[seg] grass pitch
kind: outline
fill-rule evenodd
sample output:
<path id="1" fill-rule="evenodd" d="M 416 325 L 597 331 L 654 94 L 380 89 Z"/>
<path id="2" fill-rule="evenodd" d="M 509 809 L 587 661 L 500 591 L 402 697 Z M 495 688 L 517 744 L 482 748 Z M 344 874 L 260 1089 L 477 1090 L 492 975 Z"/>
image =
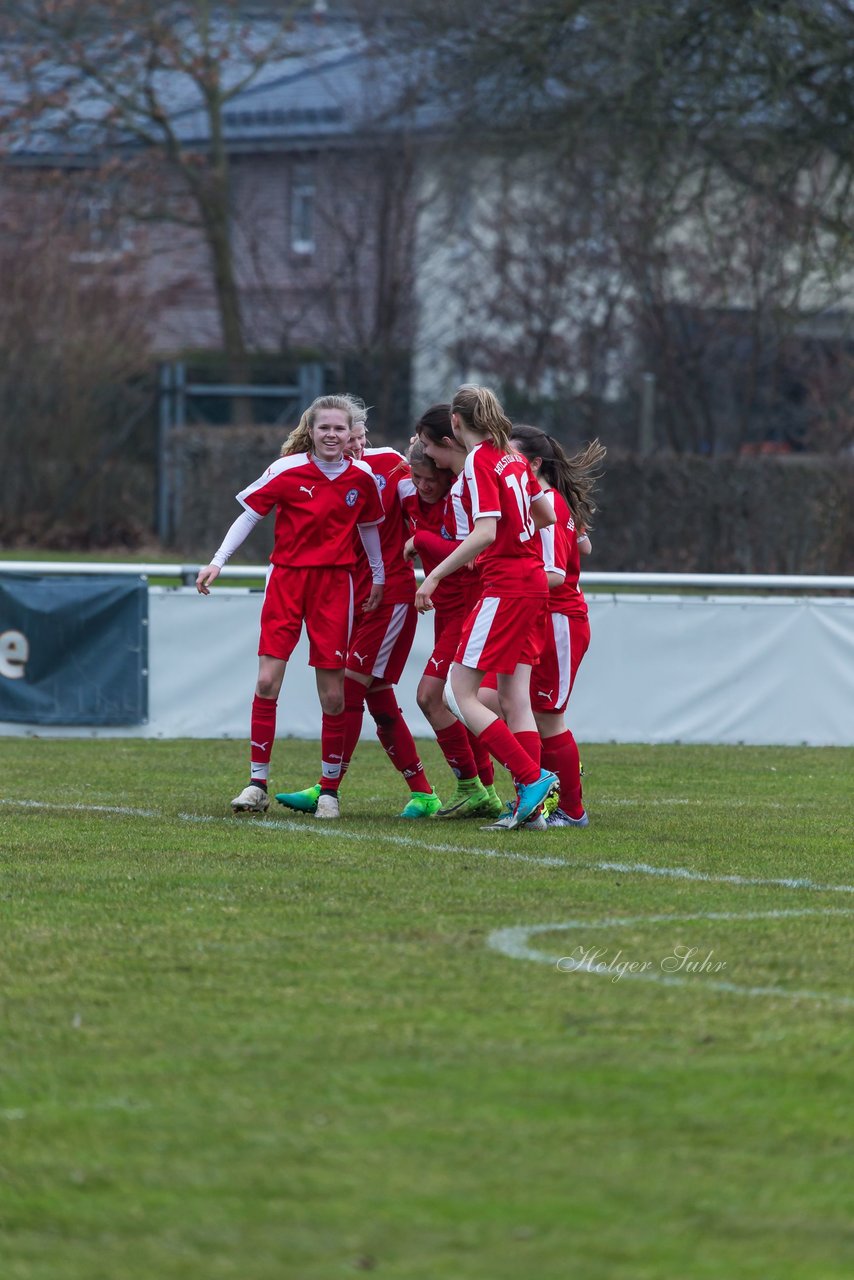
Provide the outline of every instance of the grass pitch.
<path id="1" fill-rule="evenodd" d="M 406 794 L 378 747 L 363 745 L 344 788 L 341 823 L 322 824 L 280 810 L 265 821 L 230 819 L 227 802 L 244 782 L 245 748 L 237 743 L 0 740 L 2 891 L 0 1102 L 0 1255 L 7 1280 L 328 1280 L 369 1271 L 397 1280 L 673 1280 L 841 1280 L 854 1270 L 851 1228 L 852 870 L 852 750 L 585 747 L 590 829 L 484 834 L 474 824 L 395 821 Z M 307 785 L 317 776 L 317 743 L 279 742 L 274 759 L 276 790 Z M 440 795 L 448 774 L 431 743 L 424 757 Z M 693 948 L 694 969 L 661 965 Z"/>

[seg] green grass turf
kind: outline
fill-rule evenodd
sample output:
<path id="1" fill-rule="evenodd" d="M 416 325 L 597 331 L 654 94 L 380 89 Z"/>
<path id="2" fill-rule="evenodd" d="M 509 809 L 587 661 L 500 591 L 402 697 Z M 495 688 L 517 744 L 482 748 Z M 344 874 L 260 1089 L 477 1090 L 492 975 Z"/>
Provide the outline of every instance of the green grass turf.
<path id="1" fill-rule="evenodd" d="M 230 819 L 226 803 L 244 781 L 244 747 L 230 742 L 0 740 L 2 887 L 0 1102 L 0 1272 L 5 1280 L 329 1280 L 369 1270 L 396 1280 L 654 1280 L 833 1280 L 854 1274 L 851 1228 L 851 925 L 854 893 L 720 882 L 713 877 L 805 878 L 824 886 L 852 884 L 852 750 L 596 746 L 584 748 L 589 830 L 482 834 L 473 824 L 395 821 L 406 792 L 375 745 L 363 745 L 342 793 L 343 821 L 325 825 L 278 810 L 269 820 Z M 486 944 L 492 929 L 587 920 L 591 928 L 534 937 L 531 945 L 556 957 L 594 946 L 655 967 L 680 944 L 727 964 L 719 975 L 691 974 L 681 986 L 574 973 L 497 953 Z M 316 777 L 317 743 L 277 743 L 274 781 L 280 789 L 307 785 Z M 649 923 L 646 916 L 706 916 L 803 910 L 819 915 Z M 740 987 L 815 993 L 794 999 L 713 989 L 721 977 Z M 705 873 L 707 881 L 644 874 L 641 866 Z M 439 791 L 447 776 L 432 743 L 424 755 Z M 98 811 L 86 805 L 150 809 L 151 817 Z"/>

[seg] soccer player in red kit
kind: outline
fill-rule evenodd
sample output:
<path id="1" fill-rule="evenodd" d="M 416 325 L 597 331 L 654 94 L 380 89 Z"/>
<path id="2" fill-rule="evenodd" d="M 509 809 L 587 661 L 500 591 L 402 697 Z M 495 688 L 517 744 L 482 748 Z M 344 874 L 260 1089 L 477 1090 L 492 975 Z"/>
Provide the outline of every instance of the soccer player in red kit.
<path id="1" fill-rule="evenodd" d="M 467 448 L 464 479 L 475 527 L 459 547 L 426 577 L 415 598 L 419 610 L 432 609 L 431 597 L 442 578 L 477 557 L 482 579 L 480 600 L 467 618 L 445 690 L 450 707 L 511 774 L 518 796 L 506 819 L 500 819 L 503 829 L 517 829 L 536 813 L 558 784 L 555 774 L 539 768 L 540 741 L 530 703 L 530 669 L 543 646 L 547 610 L 548 586 L 541 556 L 533 541 L 537 529 L 554 525 L 556 517 L 525 459 L 508 448 L 512 427 L 492 391 L 469 383 L 458 389 L 450 406 L 453 434 Z M 506 723 L 477 700 L 478 689 L 486 671 L 497 672 L 499 696 Z"/>
<path id="2" fill-rule="evenodd" d="M 417 616 L 414 605 L 415 581 L 413 567 L 402 556 L 407 534 L 402 501 L 413 490 L 405 458 L 393 448 L 369 448 L 366 437 L 367 412 L 362 402 L 352 397 L 354 420 L 347 451 L 371 469 L 380 491 L 385 518 L 380 528 L 380 541 L 385 573 L 383 602 L 377 609 L 361 613 L 359 605 L 371 595 L 371 571 L 366 557 L 358 554 L 354 579 L 356 619 L 348 647 L 344 685 L 345 733 L 342 767 L 343 778 L 359 739 L 366 705 L 376 724 L 378 737 L 393 764 L 409 786 L 410 798 L 400 816 L 410 820 L 430 817 L 442 806 L 427 778 L 413 738 L 400 709 L 393 687 L 400 679 L 414 639 Z M 277 801 L 297 811 L 313 812 L 319 801 L 321 782 L 305 790 L 277 795 Z"/>
<path id="3" fill-rule="evenodd" d="M 306 624 L 322 713 L 321 748 L 323 781 L 316 813 L 317 818 L 339 817 L 338 791 L 344 738 L 344 667 L 353 614 L 352 570 L 355 566 L 354 534 L 358 527 L 371 565 L 373 584 L 364 610 L 373 611 L 382 601 L 384 577 L 378 528 L 384 517 L 377 483 L 368 466 L 344 456 L 352 424 L 352 409 L 347 397 L 329 396 L 316 398 L 282 448 L 282 456 L 236 497 L 246 510 L 233 524 L 211 564 L 198 572 L 197 590 L 206 596 L 224 563 L 263 516 L 276 509 L 275 541 L 261 615 L 258 680 L 252 709 L 250 782 L 232 802 L 233 812 L 265 812 L 270 803 L 267 791 L 270 756 L 276 728 L 277 701 L 288 661 Z"/>
<path id="4" fill-rule="evenodd" d="M 441 819 L 496 818 L 504 807 L 494 788 L 494 769 L 491 754 L 449 708 L 444 696 L 448 674 L 457 650 L 464 622 L 480 597 L 480 575 L 471 563 L 444 577 L 431 598 L 435 613 L 434 647 L 417 690 L 417 703 L 433 728 L 439 746 L 456 780 L 455 791 L 435 817 Z M 418 555 L 427 576 L 473 531 L 471 509 L 466 497 L 463 473 L 468 451 L 453 435 L 449 404 L 436 404 L 420 417 L 415 429 L 420 448 L 432 464 L 453 474 L 454 481 L 446 496 L 438 527 L 425 526 L 423 519 L 407 545 L 407 555 Z"/>
<path id="5" fill-rule="evenodd" d="M 557 441 L 534 426 L 516 424 L 513 429 L 510 445 L 527 459 L 556 512 L 557 524 L 541 532 L 544 561 L 550 583 L 548 624 L 544 649 L 532 673 L 531 690 L 532 707 L 542 742 L 542 765 L 559 776 L 558 806 L 545 822 L 548 827 L 588 826 L 588 818 L 583 805 L 579 754 L 575 739 L 564 718 L 576 674 L 589 645 L 590 631 L 587 606 L 579 586 L 580 556 L 593 550 L 587 530 L 596 508 L 593 499 L 598 467 L 607 451 L 595 440 L 582 452 L 570 458 Z"/>

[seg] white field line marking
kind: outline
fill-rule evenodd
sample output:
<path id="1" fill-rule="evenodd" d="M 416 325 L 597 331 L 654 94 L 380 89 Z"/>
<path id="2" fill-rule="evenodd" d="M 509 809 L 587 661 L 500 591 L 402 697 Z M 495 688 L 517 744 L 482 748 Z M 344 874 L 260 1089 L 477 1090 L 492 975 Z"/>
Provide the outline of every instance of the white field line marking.
<path id="1" fill-rule="evenodd" d="M 53 810 L 102 813 L 126 816 L 151 817 L 162 816 L 158 810 L 117 806 L 96 805 L 77 802 L 60 803 L 31 800 L 18 800 L 6 798 L 1 798 L 0 805 L 46 810 Z"/>
<path id="2" fill-rule="evenodd" d="M 854 910 L 818 908 L 739 913 L 717 912 L 681 916 L 659 915 L 603 919 L 590 921 L 574 920 L 553 924 L 512 927 L 493 931 L 487 938 L 487 947 L 510 958 L 526 960 L 557 967 L 563 957 L 551 955 L 528 946 L 530 938 L 537 934 L 578 930 L 615 929 L 627 926 L 651 924 L 676 924 L 700 921 L 734 922 L 739 921 L 774 920 L 812 916 L 854 916 Z M 700 977 L 680 977 L 653 969 L 648 972 L 625 972 L 617 977 L 614 969 L 599 961 L 600 967 L 586 967 L 582 961 L 576 969 L 564 969 L 559 972 L 586 973 L 616 981 L 630 980 L 653 981 L 669 986 L 696 986 L 744 996 L 818 1000 L 846 1008 L 854 1008 L 854 999 L 811 991 L 790 991 L 776 987 L 747 986 Z"/>
<path id="3" fill-rule="evenodd" d="M 617 807 L 621 806 L 638 807 L 688 806 L 710 808 L 749 808 L 756 807 L 780 809 L 785 807 L 798 808 L 806 808 L 813 806 L 800 802 L 787 807 L 781 802 L 763 800 L 751 801 L 737 798 L 733 799 L 658 797 L 645 798 L 619 797 L 606 797 L 596 799 L 596 807 Z"/>
<path id="4" fill-rule="evenodd" d="M 556 857 L 529 855 L 502 850 L 429 843 L 408 837 L 389 835 L 376 836 L 351 832 L 318 823 L 307 833 L 306 820 L 294 820 L 263 818 L 251 819 L 243 818 L 240 823 L 262 829 L 283 830 L 365 843 L 384 843 L 426 851 L 508 860 L 543 866 L 576 870 L 640 875 L 680 879 L 695 882 L 729 884 L 741 887 L 769 887 L 820 892 L 854 893 L 854 885 L 832 885 L 819 883 L 805 878 L 775 878 L 747 877 L 736 874 L 715 874 L 699 872 L 684 868 L 669 868 L 640 863 L 603 862 L 591 863 Z M 182 821 L 233 824 L 235 818 L 177 814 Z M 520 833 L 518 839 L 530 839 L 530 834 Z"/>
<path id="5" fill-rule="evenodd" d="M 178 813 L 178 820 L 196 824 L 222 824 L 233 825 L 236 821 L 260 830 L 291 832 L 368 844 L 383 843 L 427 852 L 450 853 L 462 856 L 504 860 L 532 865 L 573 870 L 670 878 L 699 883 L 728 884 L 740 887 L 764 887 L 846 894 L 854 894 L 854 885 L 821 883 L 805 878 L 777 878 L 749 877 L 736 874 L 711 874 L 678 867 L 660 867 L 649 864 L 602 861 L 593 863 L 551 856 L 518 853 L 507 849 L 479 848 L 448 844 L 429 843 L 408 837 L 384 834 L 379 837 L 329 826 L 311 819 L 241 818 Z M 3 799 L 0 803 L 14 807 L 113 814 L 129 816 L 170 818 L 162 811 L 69 803 Z M 521 833 L 516 838 L 526 841 L 531 838 L 531 833 Z"/>

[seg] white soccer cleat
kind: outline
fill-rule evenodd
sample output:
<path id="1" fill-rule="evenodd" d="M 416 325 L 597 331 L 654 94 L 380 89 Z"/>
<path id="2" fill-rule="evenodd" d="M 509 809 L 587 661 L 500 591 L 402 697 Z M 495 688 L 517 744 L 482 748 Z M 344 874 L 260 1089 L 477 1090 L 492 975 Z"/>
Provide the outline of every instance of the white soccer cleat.
<path id="1" fill-rule="evenodd" d="M 262 788 L 253 784 L 245 786 L 242 792 L 231 801 L 232 813 L 265 813 L 269 807 L 270 799 L 267 792 Z"/>
<path id="2" fill-rule="evenodd" d="M 328 793 L 321 793 L 317 801 L 317 807 L 314 816 L 318 819 L 338 819 L 340 816 L 340 810 L 338 797 Z"/>

